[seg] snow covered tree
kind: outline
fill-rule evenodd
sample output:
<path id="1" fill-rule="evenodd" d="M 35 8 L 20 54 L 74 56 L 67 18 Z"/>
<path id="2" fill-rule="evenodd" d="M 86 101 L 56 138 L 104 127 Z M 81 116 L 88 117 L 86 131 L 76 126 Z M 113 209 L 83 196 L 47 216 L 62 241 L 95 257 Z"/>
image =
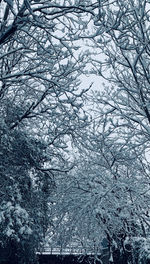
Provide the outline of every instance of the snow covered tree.
<path id="1" fill-rule="evenodd" d="M 91 104 L 90 114 L 92 113 L 93 124 L 90 129 L 79 136 L 81 144 L 79 150 L 80 154 L 76 153 L 79 157 L 76 168 L 73 173 L 63 195 L 62 210 L 62 216 L 67 217 L 67 223 L 76 235 L 81 236 L 83 241 L 89 241 L 98 244 L 101 237 L 107 237 L 110 246 L 114 251 L 114 260 L 116 249 L 121 258 L 121 253 L 126 259 L 126 263 L 144 263 L 148 257 L 148 249 L 147 245 L 149 240 L 149 171 L 150 167 L 149 160 L 149 126 L 150 122 L 149 99 L 149 63 L 150 65 L 149 56 L 149 9 L 150 5 L 149 1 L 99 1 L 99 6 L 93 20 L 93 32 L 87 36 L 86 31 L 81 37 L 88 38 L 91 45 L 97 53 L 97 57 L 93 56 L 93 68 L 91 72 L 96 74 L 104 78 L 105 82 L 92 93 L 88 98 Z"/>
<path id="2" fill-rule="evenodd" d="M 95 38 L 97 48 L 102 51 L 104 55 L 102 60 L 95 61 L 95 65 L 97 66 L 96 73 L 100 75 L 108 81 L 109 81 L 110 85 L 105 85 L 103 91 L 97 91 L 94 96 L 100 109 L 104 109 L 99 111 L 98 115 L 104 118 L 103 121 L 106 125 L 106 130 L 109 127 L 111 133 L 118 138 L 118 136 L 124 140 L 128 137 L 128 144 L 131 144 L 133 149 L 138 152 L 139 149 L 144 148 L 143 155 L 149 147 L 148 139 L 149 135 L 149 83 L 149 1 L 134 1 L 130 0 L 125 3 L 122 1 L 114 1 L 113 3 L 109 3 L 107 7 L 101 7 L 100 11 L 105 18 L 105 25 L 103 25 L 104 34 L 102 36 L 97 34 Z M 102 20 L 100 17 L 97 23 L 102 24 Z"/>
<path id="3" fill-rule="evenodd" d="M 86 126 L 87 120 L 82 108 L 84 91 L 78 89 L 80 83 L 79 78 L 88 59 L 80 50 L 77 39 L 81 31 L 89 21 L 93 4 L 86 0 L 84 4 L 79 1 L 2 1 L 0 3 L 0 62 L 1 66 L 0 73 L 0 115 L 1 125 L 0 130 L 1 134 L 0 153 L 1 193 L 0 204 L 1 212 L 0 216 L 1 228 L 1 235 L 0 239 L 1 247 L 6 247 L 6 246 L 17 249 L 12 251 L 19 256 L 18 262 L 29 262 L 28 256 L 24 254 L 26 249 L 32 245 L 33 252 L 42 240 L 51 221 L 49 214 L 50 196 L 55 186 L 55 175 L 69 171 L 73 167 L 73 163 L 69 156 L 67 150 L 71 140 L 76 138 L 77 132 Z M 82 22 L 82 14 L 88 14 L 85 22 L 85 17 Z M 23 257 L 27 257 L 26 261 Z"/>
<path id="4" fill-rule="evenodd" d="M 38 165 L 42 164 L 45 159 L 44 150 L 45 152 L 45 145 L 28 135 L 22 130 L 10 130 L 2 118 L 1 117 L 0 138 L 1 136 L 0 145 L 1 150 L 0 153 L 0 173 L 1 177 L 0 184 L 1 188 L 0 193 L 0 233 L 1 231 L 0 240 L 0 257 L 2 261 L 6 250 L 6 259 L 10 264 L 12 260 L 18 263 L 28 263 L 30 258 L 31 263 L 34 258 L 34 250 L 38 245 L 38 241 L 42 240 L 42 233 L 41 231 L 43 227 L 38 225 L 37 221 L 40 222 L 40 218 L 38 215 L 37 207 L 42 214 L 43 211 L 41 206 L 39 206 L 42 195 L 39 200 L 36 201 L 38 193 L 33 182 L 33 176 L 35 177 L 38 172 L 36 168 L 36 162 Z"/>
<path id="5" fill-rule="evenodd" d="M 26 0 L 22 1 L 0 0 L 0 25 L 1 29 L 0 38 L 0 92 L 1 148 L 0 152 L 1 194 L 0 198 L 1 246 L 10 245 L 16 247 L 16 254 L 21 255 L 28 246 L 35 243 L 35 249 L 45 236 L 49 223 L 50 212 L 48 207 L 52 202 L 50 196 L 58 181 L 58 196 L 54 204 L 60 196 L 59 206 L 54 212 L 58 212 L 56 224 L 60 233 L 60 239 L 63 235 L 59 221 L 63 219 L 62 224 L 66 223 L 68 235 L 72 231 L 74 235 L 79 238 L 83 246 L 89 246 L 97 248 L 102 237 L 107 237 L 110 248 L 110 254 L 113 247 L 126 252 L 128 241 L 132 244 L 130 257 L 133 264 L 136 263 L 133 244 L 140 246 L 148 240 L 149 216 L 149 126 L 150 122 L 149 99 L 149 0 L 105 1 L 35 1 Z M 90 61 L 93 65 L 92 73 L 96 73 L 106 80 L 103 91 L 96 91 L 87 99 L 91 101 L 93 124 L 86 131 L 87 117 L 83 108 L 83 96 L 85 91 L 78 91 L 80 74 L 82 74 L 84 67 Z M 79 38 L 84 39 L 88 38 L 88 45 L 93 42 L 94 52 L 104 55 L 99 59 L 81 52 Z M 75 155 L 76 165 L 73 170 L 73 156 L 68 150 L 71 141 L 78 138 L 78 149 Z M 67 245 L 69 235 L 62 241 Z M 141 237 L 145 239 L 137 242 L 136 237 Z M 19 261 L 28 263 L 28 259 L 20 259 Z M 144 251 L 140 250 L 141 258 Z"/>
<path id="6" fill-rule="evenodd" d="M 134 152 L 126 147 L 123 148 L 122 142 L 118 143 L 106 133 L 101 133 L 98 126 L 86 139 L 85 131 L 82 140 L 82 147 L 79 154 L 78 150 L 75 154 L 77 158 L 76 166 L 66 177 L 59 187 L 58 203 L 54 207 L 54 212 L 57 219 L 55 224 L 56 230 L 55 240 L 61 236 L 62 230 L 66 230 L 63 234 L 63 246 L 69 245 L 74 240 L 78 241 L 77 245 L 83 246 L 83 250 L 95 251 L 95 255 L 102 250 L 103 253 L 103 246 L 102 241 L 107 238 L 108 247 L 110 252 L 108 250 L 108 259 L 114 257 L 114 263 L 118 263 L 117 261 L 136 263 L 138 256 L 137 251 L 139 254 L 138 246 L 140 245 L 142 251 L 142 237 L 145 244 L 147 239 L 149 239 L 149 217 L 148 213 L 149 207 L 149 196 L 148 175 L 145 169 L 143 162 L 138 159 Z M 140 237 L 141 241 L 137 242 Z"/>
<path id="7" fill-rule="evenodd" d="M 134 247 L 134 237 L 139 236 L 149 240 L 149 156 L 149 130 L 150 120 L 149 97 L 150 88 L 149 77 L 150 52 L 149 41 L 149 31 L 150 5 L 149 1 L 135 1 L 129 0 L 127 1 L 106 1 L 100 1 L 99 13 L 94 22 L 96 29 L 96 33 L 90 36 L 98 50 L 97 54 L 104 54 L 101 58 L 93 59 L 93 68 L 92 73 L 94 72 L 105 79 L 102 90 L 101 87 L 92 93 L 91 100 L 92 109 L 95 109 L 94 124 L 98 134 L 94 140 L 96 143 L 93 148 L 96 149 L 98 143 L 101 142 L 101 153 L 105 160 L 104 165 L 108 167 L 113 179 L 111 185 L 113 189 L 114 183 L 118 190 L 114 192 L 118 198 L 112 207 L 114 209 L 116 205 L 121 203 L 123 205 L 118 207 L 118 214 L 116 209 L 116 215 L 121 215 L 119 227 L 123 225 L 122 212 L 122 208 L 127 208 L 126 216 L 129 215 L 124 222 L 132 223 L 130 231 L 126 233 L 131 238 L 133 238 L 133 249 Z M 132 253 L 132 263 L 137 263 L 134 257 Z M 125 207 L 124 200 L 127 203 Z M 115 219 L 113 223 L 117 223 Z M 123 196 L 127 194 L 126 198 Z"/>

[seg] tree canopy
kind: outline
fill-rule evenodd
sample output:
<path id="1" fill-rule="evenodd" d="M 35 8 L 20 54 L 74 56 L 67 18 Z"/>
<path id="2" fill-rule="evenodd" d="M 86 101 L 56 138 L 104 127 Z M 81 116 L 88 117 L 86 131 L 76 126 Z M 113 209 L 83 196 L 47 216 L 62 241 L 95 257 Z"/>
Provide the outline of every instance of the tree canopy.
<path id="1" fill-rule="evenodd" d="M 124 255 L 127 263 L 143 263 L 148 260 L 149 222 L 149 127 L 150 121 L 149 98 L 149 70 L 150 41 L 149 36 L 150 4 L 148 0 L 128 0 L 78 1 L 6 0 L 0 0 L 0 7 L 1 11 L 0 16 L 0 122 L 0 221 L 1 225 L 0 248 L 15 248 L 14 253 L 19 263 L 30 263 L 29 258 L 41 244 L 47 236 L 54 235 L 50 243 L 67 245 L 73 237 L 80 241 L 83 247 L 99 248 L 103 238 L 107 238 L 110 252 L 110 261 L 115 260 L 115 251 L 119 256 Z M 104 83 L 100 83 L 99 87 L 93 91 L 90 84 L 82 90 L 80 86 L 81 76 L 88 74 L 100 76 Z M 32 254 L 28 254 L 29 247 Z"/>

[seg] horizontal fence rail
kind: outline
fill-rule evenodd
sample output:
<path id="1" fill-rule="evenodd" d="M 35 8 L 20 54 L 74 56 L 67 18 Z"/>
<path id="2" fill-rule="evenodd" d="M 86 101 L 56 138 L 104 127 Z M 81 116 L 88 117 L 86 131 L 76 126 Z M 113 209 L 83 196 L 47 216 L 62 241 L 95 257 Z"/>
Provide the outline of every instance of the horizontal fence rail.
<path id="1" fill-rule="evenodd" d="M 102 251 L 108 248 L 98 249 L 100 250 L 96 249 L 89 248 L 77 247 L 67 247 L 63 248 L 59 247 L 52 248 L 54 247 L 44 247 L 38 251 L 37 254 L 41 254 L 45 255 L 43 254 L 58 255 L 93 255 L 97 254 L 98 255 L 102 254 Z"/>

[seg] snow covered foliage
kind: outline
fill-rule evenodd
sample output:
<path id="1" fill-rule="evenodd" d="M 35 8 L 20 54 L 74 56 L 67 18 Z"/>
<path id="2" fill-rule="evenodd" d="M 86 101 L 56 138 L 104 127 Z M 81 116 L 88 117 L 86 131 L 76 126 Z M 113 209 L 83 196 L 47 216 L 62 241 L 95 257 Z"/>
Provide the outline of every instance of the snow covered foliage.
<path id="1" fill-rule="evenodd" d="M 92 6 L 89 1 L 85 1 L 84 5 L 77 1 L 10 1 L 2 1 L 0 3 L 0 112 L 0 203 L 1 212 L 0 217 L 0 246 L 11 245 L 12 241 L 23 248 L 32 241 L 31 246 L 37 247 L 39 242 L 43 239 L 48 226 L 51 225 L 50 212 L 50 207 L 51 203 L 50 194 L 56 190 L 55 181 L 55 176 L 59 173 L 64 173 L 72 168 L 73 165 L 67 150 L 71 140 L 76 138 L 79 131 L 87 125 L 86 118 L 82 109 L 83 105 L 83 98 L 85 91 L 78 89 L 80 83 L 79 77 L 82 73 L 88 57 L 81 53 L 78 44 L 74 43 L 74 39 L 78 40 L 78 36 L 83 27 L 81 18 L 82 14 L 91 14 L 90 13 Z M 89 15 L 87 17 L 87 24 L 90 18 Z"/>
<path id="2" fill-rule="evenodd" d="M 0 176 L 0 246 L 9 245 L 13 242 L 22 245 L 33 243 L 34 249 L 44 239 L 49 229 L 57 244 L 65 246 L 69 243 L 71 237 L 78 239 L 83 248 L 94 248 L 95 252 L 102 248 L 101 240 L 107 239 L 111 262 L 115 257 L 114 252 L 118 250 L 132 264 L 136 263 L 134 252 L 136 247 L 140 247 L 138 255 L 139 261 L 149 257 L 147 244 L 149 240 L 149 208 L 150 204 L 149 189 L 149 164 L 150 111 L 149 107 L 150 83 L 149 57 L 150 53 L 149 15 L 150 3 L 146 0 L 109 1 L 111 0 L 95 1 L 59 1 L 51 0 L 19 1 L 1 0 L 0 5 L 0 64 Z M 91 72 L 99 75 L 106 80 L 103 90 L 98 89 L 86 97 L 88 102 L 87 110 L 92 118 L 88 120 L 84 107 L 85 90 L 79 90 L 80 76 L 89 63 L 93 65 Z M 94 54 L 89 55 L 89 51 L 84 54 L 79 42 L 79 38 L 88 40 L 87 44 L 93 47 Z M 127 236 L 132 241 L 138 237 L 142 238 L 140 242 L 131 243 L 131 251 L 125 244 Z M 103 55 L 99 60 L 99 53 Z"/>
<path id="3" fill-rule="evenodd" d="M 95 71 L 108 81 L 109 85 L 104 86 L 104 91 L 95 91 L 91 97 L 91 103 L 92 109 L 95 108 L 95 128 L 97 136 L 97 142 L 101 142 L 101 152 L 105 159 L 100 162 L 104 166 L 109 168 L 113 176 L 118 198 L 122 205 L 119 210 L 119 214 L 124 219 L 128 219 L 127 223 L 134 223 L 129 232 L 131 237 L 139 235 L 147 239 L 149 226 L 149 194 L 149 179 L 150 159 L 149 152 L 150 122 L 149 99 L 150 90 L 149 75 L 149 66 L 150 61 L 149 52 L 150 52 L 149 45 L 150 10 L 149 1 L 129 1 L 124 2 L 122 1 L 114 1 L 106 6 L 101 5 L 101 11 L 105 18 L 105 26 L 103 20 L 99 18 L 99 24 L 95 25 L 97 27 L 103 24 L 104 33 L 101 37 L 101 44 L 97 43 L 98 52 L 103 52 L 104 56 L 103 61 L 95 61 Z M 126 207 L 127 211 L 123 213 Z"/>
<path id="4" fill-rule="evenodd" d="M 149 127 L 150 122 L 149 109 L 149 89 L 150 85 L 149 80 L 149 25 L 149 10 L 150 6 L 148 1 L 130 1 L 130 0 L 125 3 L 122 1 L 114 1 L 106 7 L 100 7 L 105 17 L 105 29 L 103 25 L 104 34 L 101 38 L 101 43 L 96 43 L 98 51 L 102 51 L 104 55 L 103 60 L 95 61 L 95 71 L 111 83 L 110 87 L 105 87 L 104 92 L 95 92 L 95 99 L 101 108 L 99 115 L 103 116 L 103 120 L 112 135 L 117 137 L 120 133 L 119 140 L 125 141 L 128 138 L 128 144 L 132 144 L 132 148 L 137 149 L 138 152 L 142 147 L 148 149 Z M 101 18 L 98 24 L 102 23 Z M 94 46 L 96 41 L 96 36 L 95 38 Z"/>
<path id="5" fill-rule="evenodd" d="M 39 172 L 36 167 L 40 165 L 46 159 L 45 151 L 45 147 L 42 143 L 30 136 L 22 130 L 10 129 L 6 122 L 5 117 L 7 118 L 6 112 L 3 111 L 3 119 L 0 125 L 0 199 L 0 252 L 3 252 L 1 248 L 10 249 L 11 251 L 10 259 L 12 259 L 16 256 L 18 256 L 17 263 L 19 263 L 20 259 L 30 252 L 31 258 L 32 260 L 32 253 L 34 252 L 34 248 L 38 246 L 38 242 L 41 241 L 43 234 L 43 228 L 46 228 L 45 220 L 47 215 L 44 216 L 43 199 L 46 205 L 48 201 L 44 195 L 39 185 L 35 187 L 34 182 Z M 43 172 L 43 177 L 40 184 L 43 185 L 45 180 L 45 175 Z M 42 217 L 38 215 L 38 211 L 41 211 Z M 0 259 L 4 256 L 0 254 Z M 1 109 L 5 106 L 1 105 Z M 11 108 L 13 111 L 13 106 Z"/>
<path id="6" fill-rule="evenodd" d="M 139 262 L 143 263 L 143 264 L 147 262 L 145 261 L 150 261 L 150 238 L 140 238 L 136 240 L 135 241 L 135 246 L 139 248 L 137 250 L 139 253 L 139 260 L 140 260 Z"/>
<path id="7" fill-rule="evenodd" d="M 131 250 L 133 255 L 134 253 L 135 258 L 137 262 L 137 263 L 142 264 L 149 263 L 150 257 L 150 242 L 149 235 L 148 233 L 147 238 L 141 237 L 135 237 L 131 238 L 127 237 L 126 238 L 124 242 L 124 246 L 127 251 L 131 253 Z"/>
<path id="8" fill-rule="evenodd" d="M 0 208 L 0 222 L 2 229 L 2 234 L 3 236 L 7 236 L 8 238 L 12 237 L 14 238 L 18 241 L 20 241 L 19 234 L 21 235 L 21 240 L 23 237 L 30 236 L 32 233 L 32 231 L 30 227 L 28 226 L 30 225 L 29 221 L 29 217 L 28 212 L 24 209 L 18 204 L 13 205 L 10 201 L 6 203 L 4 201 Z"/>
<path id="9" fill-rule="evenodd" d="M 79 144 L 75 154 L 76 159 L 76 166 L 65 181 L 60 188 L 60 201 L 58 209 L 58 220 L 56 226 L 61 234 L 62 227 L 60 219 L 63 219 L 62 224 L 66 224 L 66 243 L 71 230 L 85 246 L 90 241 L 92 247 L 96 248 L 104 237 L 107 237 L 110 249 L 116 250 L 126 258 L 126 263 L 139 263 L 147 259 L 149 255 L 147 244 L 149 240 L 149 228 L 150 222 L 149 218 L 150 198 L 149 180 L 150 164 L 149 154 L 150 122 L 149 96 L 150 92 L 149 72 L 150 56 L 150 41 L 149 26 L 150 16 L 149 12 L 150 8 L 149 1 L 129 1 L 99 1 L 99 11 L 94 17 L 94 25 L 93 30 L 90 36 L 83 35 L 89 40 L 95 52 L 97 51 L 97 58 L 92 60 L 93 68 L 91 71 L 105 79 L 102 90 L 100 86 L 87 97 L 89 113 L 91 116 L 91 126 L 78 136 Z M 137 237 L 141 238 L 140 246 L 137 256 L 135 252 L 136 245 L 131 242 L 131 248 L 124 247 L 124 242 L 127 236 L 133 241 Z M 98 54 L 103 54 L 102 58 Z"/>

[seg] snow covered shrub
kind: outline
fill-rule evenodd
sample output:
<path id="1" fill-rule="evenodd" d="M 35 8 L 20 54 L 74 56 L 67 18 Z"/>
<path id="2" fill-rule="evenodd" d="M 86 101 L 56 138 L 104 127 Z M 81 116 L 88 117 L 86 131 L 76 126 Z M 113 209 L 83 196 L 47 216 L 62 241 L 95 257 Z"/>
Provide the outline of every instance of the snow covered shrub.
<path id="1" fill-rule="evenodd" d="M 138 264 L 149 264 L 150 262 L 150 238 L 148 238 L 138 237 L 134 239 L 134 250 L 138 256 Z"/>
<path id="2" fill-rule="evenodd" d="M 28 212 L 24 209 L 18 204 L 14 204 L 13 206 L 12 202 L 4 202 L 0 207 L 0 224 L 2 229 L 1 231 L 4 237 L 5 235 L 7 239 L 8 238 L 12 238 L 16 240 L 18 242 L 23 238 L 28 238 L 32 233 L 32 231 L 30 225 L 29 216 Z"/>

